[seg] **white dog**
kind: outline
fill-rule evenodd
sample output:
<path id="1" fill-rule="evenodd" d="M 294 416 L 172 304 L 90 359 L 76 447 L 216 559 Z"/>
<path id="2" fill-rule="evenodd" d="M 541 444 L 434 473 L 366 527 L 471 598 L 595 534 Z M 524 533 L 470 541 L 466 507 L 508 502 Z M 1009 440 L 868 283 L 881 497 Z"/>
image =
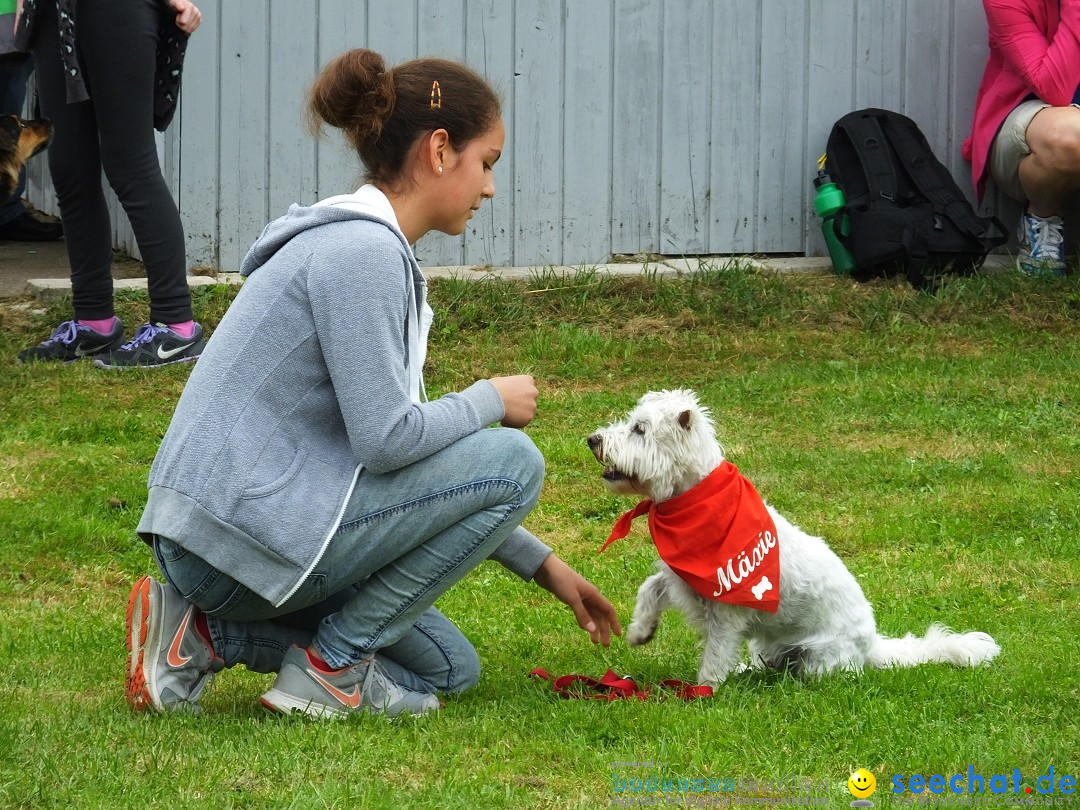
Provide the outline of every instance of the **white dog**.
<path id="1" fill-rule="evenodd" d="M 676 606 L 705 636 L 698 682 L 717 685 L 742 667 L 742 641 L 749 643 L 750 666 L 789 669 L 796 674 L 819 675 L 838 669 L 858 672 L 866 665 L 877 668 L 902 667 L 934 662 L 973 667 L 993 660 L 1001 649 L 987 633 L 956 634 L 938 624 L 931 625 L 925 637 L 886 638 L 877 633 L 872 609 L 855 578 L 821 538 L 808 535 L 761 501 L 754 489 L 725 458 L 707 410 L 688 389 L 646 393 L 626 418 L 598 431 L 587 442 L 604 469 L 605 484 L 616 494 L 637 494 L 650 499 L 623 517 L 608 543 L 629 531 L 629 519 L 648 510 L 650 529 L 665 562 L 640 587 L 626 642 L 636 646 L 651 641 L 664 608 Z M 698 495 L 702 488 L 742 493 L 734 512 L 710 512 Z M 722 525 L 744 535 L 718 553 Z M 688 524 L 694 537 L 676 537 Z M 657 535 L 665 536 L 664 549 Z"/>

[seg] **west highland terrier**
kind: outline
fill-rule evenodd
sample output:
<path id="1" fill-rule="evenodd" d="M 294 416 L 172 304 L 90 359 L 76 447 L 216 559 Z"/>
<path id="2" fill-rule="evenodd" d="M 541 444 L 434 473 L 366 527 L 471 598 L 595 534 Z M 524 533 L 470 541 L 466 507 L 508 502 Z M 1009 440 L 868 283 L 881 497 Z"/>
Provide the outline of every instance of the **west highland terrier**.
<path id="1" fill-rule="evenodd" d="M 724 456 L 708 411 L 690 390 L 647 392 L 626 418 L 588 436 L 588 445 L 604 468 L 603 481 L 614 493 L 644 496 L 647 500 L 621 517 L 605 546 L 628 533 L 633 518 L 647 513 L 650 531 L 660 556 L 659 570 L 641 585 L 626 639 L 631 646 L 645 644 L 654 637 L 662 611 L 672 605 L 704 634 L 704 647 L 698 675 L 699 682 L 715 685 L 747 666 L 742 660 L 742 642 L 748 641 L 751 667 L 786 669 L 797 675 L 820 675 L 839 669 L 857 672 L 867 665 L 875 668 L 906 667 L 932 662 L 974 667 L 994 659 L 1001 647 L 984 632 L 954 633 L 942 625 L 932 624 L 924 637 L 887 638 L 878 634 L 872 609 L 857 581 L 823 539 L 806 534 L 762 501 L 755 489 Z"/>

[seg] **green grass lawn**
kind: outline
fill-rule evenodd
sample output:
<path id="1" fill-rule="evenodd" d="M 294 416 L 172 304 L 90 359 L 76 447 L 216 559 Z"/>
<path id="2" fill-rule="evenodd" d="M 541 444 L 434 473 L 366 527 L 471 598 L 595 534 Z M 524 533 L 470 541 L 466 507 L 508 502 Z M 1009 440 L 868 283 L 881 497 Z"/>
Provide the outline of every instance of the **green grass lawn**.
<path id="1" fill-rule="evenodd" d="M 437 314 L 426 381 L 433 396 L 490 375 L 530 371 L 541 389 L 540 412 L 527 431 L 547 457 L 545 496 L 526 524 L 602 589 L 628 624 L 635 591 L 656 560 L 643 526 L 601 556 L 596 553 L 618 515 L 634 503 L 607 493 L 584 437 L 622 414 L 649 388 L 692 387 L 712 410 L 729 457 L 791 521 L 828 540 L 865 588 L 885 634 L 922 633 L 931 622 L 990 632 L 1003 648 L 998 660 L 978 671 L 931 666 L 801 682 L 782 675 L 736 675 L 710 701 L 560 701 L 529 669 L 600 676 L 609 667 L 644 684 L 696 677 L 697 640 L 677 614 L 669 614 L 651 646 L 594 648 L 563 606 L 489 562 L 438 603 L 473 640 L 486 667 L 480 685 L 433 716 L 390 723 L 376 716 L 320 723 L 270 715 L 256 701 L 271 678 L 234 669 L 219 676 L 199 716 L 134 716 L 123 701 L 124 611 L 131 582 L 155 566 L 135 535 L 148 469 L 189 370 L 183 368 L 108 373 L 88 365 L 18 367 L 13 356 L 68 316 L 62 306 L 44 314 L 0 305 L 0 807 L 309 807 L 594 808 L 622 800 L 692 795 L 616 789 L 657 776 L 737 787 L 693 796 L 817 797 L 847 807 L 847 775 L 864 766 L 878 778 L 875 806 L 889 805 L 892 776 L 983 774 L 1022 774 L 1021 793 L 1044 773 L 1079 775 L 1080 550 L 1080 278 L 1041 280 L 1001 275 L 957 280 L 932 298 L 890 281 L 858 286 L 836 277 L 755 275 L 728 266 L 685 280 L 541 277 L 530 284 L 436 282 L 430 292 Z M 228 288 L 198 291 L 196 315 L 212 328 L 230 301 Z M 130 294 L 119 302 L 128 325 L 145 319 L 146 299 Z"/>

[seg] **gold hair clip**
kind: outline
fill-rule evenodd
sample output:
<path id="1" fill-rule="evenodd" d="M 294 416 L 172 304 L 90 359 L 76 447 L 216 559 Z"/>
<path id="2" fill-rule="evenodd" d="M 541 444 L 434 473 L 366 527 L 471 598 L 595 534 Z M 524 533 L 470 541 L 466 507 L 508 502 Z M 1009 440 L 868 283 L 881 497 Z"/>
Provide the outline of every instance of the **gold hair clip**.
<path id="1" fill-rule="evenodd" d="M 441 108 L 442 103 L 441 100 L 441 89 L 438 81 L 434 80 L 432 85 L 430 101 L 430 108 L 433 109 Z"/>

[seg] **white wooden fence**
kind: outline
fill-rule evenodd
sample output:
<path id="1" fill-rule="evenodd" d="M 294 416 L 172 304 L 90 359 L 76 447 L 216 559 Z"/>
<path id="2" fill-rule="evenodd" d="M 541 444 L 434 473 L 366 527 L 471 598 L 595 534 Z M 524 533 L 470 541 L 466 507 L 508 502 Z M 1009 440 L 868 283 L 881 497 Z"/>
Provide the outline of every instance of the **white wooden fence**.
<path id="1" fill-rule="evenodd" d="M 508 146 L 496 170 L 497 195 L 473 220 L 464 237 L 428 235 L 416 247 L 424 265 L 584 264 L 603 261 L 612 254 L 824 253 L 811 205 L 811 179 L 832 123 L 847 111 L 873 105 L 898 110 L 914 118 L 963 188 L 970 189 L 970 171 L 960 156 L 986 54 L 986 22 L 978 0 L 423 0 L 202 0 L 203 23 L 188 47 L 180 113 L 161 141 L 162 163 L 185 220 L 189 262 L 233 270 L 264 225 L 294 202 L 307 203 L 354 188 L 360 175 L 358 160 L 335 134 L 319 142 L 304 121 L 304 93 L 322 65 L 345 49 L 362 46 L 378 50 L 392 63 L 423 54 L 463 59 L 488 77 L 503 97 Z M 36 161 L 32 198 L 48 210 L 51 204 L 44 161 Z M 117 245 L 138 254 L 123 214 L 117 213 Z"/>

